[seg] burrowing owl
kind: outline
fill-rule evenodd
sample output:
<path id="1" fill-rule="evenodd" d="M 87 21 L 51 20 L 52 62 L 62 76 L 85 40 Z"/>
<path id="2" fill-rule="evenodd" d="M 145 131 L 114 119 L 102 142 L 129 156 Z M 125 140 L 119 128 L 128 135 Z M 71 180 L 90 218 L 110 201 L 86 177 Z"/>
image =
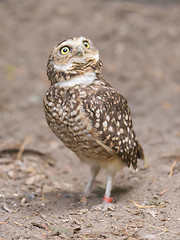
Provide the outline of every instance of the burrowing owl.
<path id="1" fill-rule="evenodd" d="M 44 99 L 44 106 L 45 114 L 48 124 L 57 137 L 80 158 L 81 161 L 88 163 L 91 167 L 91 173 L 84 192 L 85 196 L 89 195 L 92 184 L 101 167 L 106 168 L 108 175 L 107 184 L 105 194 L 103 200 L 106 205 L 112 201 L 111 195 L 112 181 L 117 171 L 122 169 L 125 164 L 130 168 L 131 163 L 135 170 L 137 166 L 137 158 L 143 159 L 143 150 L 137 139 L 133 128 L 130 110 L 127 103 L 126 99 L 115 90 L 104 78 L 102 74 L 102 63 L 99 57 L 99 53 L 90 40 L 83 37 L 76 37 L 59 43 L 50 54 L 47 65 L 47 74 L 51 84 Z"/>

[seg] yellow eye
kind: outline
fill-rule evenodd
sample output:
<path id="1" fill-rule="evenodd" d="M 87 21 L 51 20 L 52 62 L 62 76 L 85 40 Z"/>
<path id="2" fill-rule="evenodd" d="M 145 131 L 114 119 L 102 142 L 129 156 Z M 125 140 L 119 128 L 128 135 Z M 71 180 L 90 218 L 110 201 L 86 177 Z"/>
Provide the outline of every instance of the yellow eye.
<path id="1" fill-rule="evenodd" d="M 89 49 L 90 47 L 89 43 L 87 41 L 83 41 L 84 46 Z"/>
<path id="2" fill-rule="evenodd" d="M 65 46 L 60 49 L 60 53 L 61 55 L 65 55 L 65 54 L 69 53 L 70 49 L 68 46 Z"/>

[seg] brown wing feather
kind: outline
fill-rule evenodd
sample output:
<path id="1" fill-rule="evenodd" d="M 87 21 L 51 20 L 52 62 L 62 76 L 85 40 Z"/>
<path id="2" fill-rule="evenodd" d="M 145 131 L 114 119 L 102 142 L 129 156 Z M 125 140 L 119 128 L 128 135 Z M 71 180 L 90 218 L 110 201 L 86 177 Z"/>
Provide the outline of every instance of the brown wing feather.
<path id="1" fill-rule="evenodd" d="M 116 153 L 129 167 L 131 163 L 135 169 L 137 166 L 137 158 L 142 158 L 144 157 L 142 148 L 136 138 L 135 131 L 134 133 L 132 122 L 130 110 L 127 103 L 126 99 L 122 96 L 115 90 L 105 84 L 98 86 L 92 84 L 89 88 L 85 90 L 89 91 L 88 98 L 83 100 L 83 106 L 86 113 L 92 122 L 93 127 L 97 130 L 98 136 L 97 144 L 104 146 L 105 151 L 107 145 L 107 151 L 113 150 L 112 152 Z"/>

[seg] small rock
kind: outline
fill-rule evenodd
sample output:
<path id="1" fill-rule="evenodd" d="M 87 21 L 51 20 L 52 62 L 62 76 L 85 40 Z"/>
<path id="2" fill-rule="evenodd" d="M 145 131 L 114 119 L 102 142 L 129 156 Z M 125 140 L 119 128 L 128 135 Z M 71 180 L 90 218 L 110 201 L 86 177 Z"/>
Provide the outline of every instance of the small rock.
<path id="1" fill-rule="evenodd" d="M 26 202 L 26 198 L 22 198 L 21 201 L 21 205 L 24 205 Z"/>

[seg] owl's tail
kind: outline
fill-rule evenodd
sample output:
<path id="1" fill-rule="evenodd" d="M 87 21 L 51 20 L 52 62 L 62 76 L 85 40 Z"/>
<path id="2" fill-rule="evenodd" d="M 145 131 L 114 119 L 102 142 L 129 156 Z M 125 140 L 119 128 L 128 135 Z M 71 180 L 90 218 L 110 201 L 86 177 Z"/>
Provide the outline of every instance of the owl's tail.
<path id="1" fill-rule="evenodd" d="M 139 142 L 137 141 L 139 140 L 136 140 L 137 144 L 137 149 L 138 147 L 137 152 L 137 158 L 144 160 L 144 152 Z"/>

